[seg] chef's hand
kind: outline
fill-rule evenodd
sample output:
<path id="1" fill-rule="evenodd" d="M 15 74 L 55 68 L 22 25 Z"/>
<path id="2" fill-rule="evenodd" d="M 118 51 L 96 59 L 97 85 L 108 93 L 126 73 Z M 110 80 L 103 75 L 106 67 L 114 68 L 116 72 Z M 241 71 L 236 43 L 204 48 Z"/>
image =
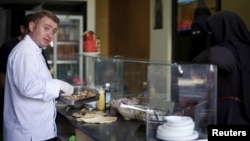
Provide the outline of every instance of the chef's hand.
<path id="1" fill-rule="evenodd" d="M 74 90 L 73 86 L 66 82 L 61 80 L 59 80 L 60 84 L 61 96 L 68 96 L 72 95 Z"/>

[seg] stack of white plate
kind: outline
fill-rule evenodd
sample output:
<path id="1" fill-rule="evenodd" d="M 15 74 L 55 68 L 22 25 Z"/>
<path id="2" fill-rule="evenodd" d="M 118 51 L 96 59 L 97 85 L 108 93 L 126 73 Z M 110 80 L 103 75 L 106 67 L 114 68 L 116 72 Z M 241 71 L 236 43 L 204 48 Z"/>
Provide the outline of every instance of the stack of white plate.
<path id="1" fill-rule="evenodd" d="M 159 126 L 158 125 L 157 134 L 157 138 L 164 140 L 173 141 L 185 141 L 197 139 L 199 135 L 197 131 L 194 130 L 195 125 L 191 117 L 183 116 L 166 116 L 165 119 L 167 122 Z"/>

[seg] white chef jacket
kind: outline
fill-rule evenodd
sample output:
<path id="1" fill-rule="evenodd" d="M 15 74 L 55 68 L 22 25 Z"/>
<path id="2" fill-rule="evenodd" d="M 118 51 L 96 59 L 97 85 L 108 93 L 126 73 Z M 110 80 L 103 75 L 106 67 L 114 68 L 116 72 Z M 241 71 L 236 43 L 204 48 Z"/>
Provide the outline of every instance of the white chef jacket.
<path id="1" fill-rule="evenodd" d="M 41 54 L 42 50 L 30 37 L 29 35 L 26 35 L 25 38 L 16 45 L 11 52 L 8 59 L 7 68 L 4 98 L 4 141 L 40 141 L 49 139 L 57 136 L 57 132 L 55 120 L 56 115 L 55 98 L 57 98 L 59 94 L 59 83 L 57 79 L 53 79 L 46 65 L 45 60 Z"/>

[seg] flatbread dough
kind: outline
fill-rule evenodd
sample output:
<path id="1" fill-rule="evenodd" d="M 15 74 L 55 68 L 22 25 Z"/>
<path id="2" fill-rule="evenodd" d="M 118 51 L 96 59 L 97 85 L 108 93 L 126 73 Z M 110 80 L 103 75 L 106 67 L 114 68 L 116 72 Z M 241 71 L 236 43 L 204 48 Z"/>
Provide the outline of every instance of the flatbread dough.
<path id="1" fill-rule="evenodd" d="M 72 114 L 72 116 L 76 118 L 77 121 L 89 123 L 109 123 L 113 122 L 117 120 L 117 117 L 109 116 L 108 117 L 104 111 L 90 111 L 84 108 L 79 111 Z"/>
<path id="2" fill-rule="evenodd" d="M 106 116 L 106 113 L 102 111 L 92 111 L 86 110 L 84 107 L 83 109 L 79 110 L 81 111 L 75 112 L 71 115 L 76 118 L 92 118 L 96 116 Z"/>
<path id="3" fill-rule="evenodd" d="M 88 123 L 108 123 L 115 122 L 117 119 L 117 117 L 105 116 L 97 116 L 93 118 L 79 118 L 75 119 L 78 121 L 82 121 Z"/>

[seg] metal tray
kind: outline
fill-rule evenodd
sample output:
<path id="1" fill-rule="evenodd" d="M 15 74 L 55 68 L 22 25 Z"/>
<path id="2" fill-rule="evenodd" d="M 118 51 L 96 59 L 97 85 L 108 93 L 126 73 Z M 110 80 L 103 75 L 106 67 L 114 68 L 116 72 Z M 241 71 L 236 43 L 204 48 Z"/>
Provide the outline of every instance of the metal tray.
<path id="1" fill-rule="evenodd" d="M 97 90 L 85 87 L 75 87 L 74 91 L 74 95 L 80 93 L 82 91 L 87 90 L 92 92 L 96 95 L 94 96 L 85 98 L 74 100 L 68 98 L 63 96 L 60 96 L 59 99 L 61 101 L 68 105 L 75 106 L 83 105 L 83 104 L 94 101 L 98 100 L 99 96 L 99 94 Z"/>

